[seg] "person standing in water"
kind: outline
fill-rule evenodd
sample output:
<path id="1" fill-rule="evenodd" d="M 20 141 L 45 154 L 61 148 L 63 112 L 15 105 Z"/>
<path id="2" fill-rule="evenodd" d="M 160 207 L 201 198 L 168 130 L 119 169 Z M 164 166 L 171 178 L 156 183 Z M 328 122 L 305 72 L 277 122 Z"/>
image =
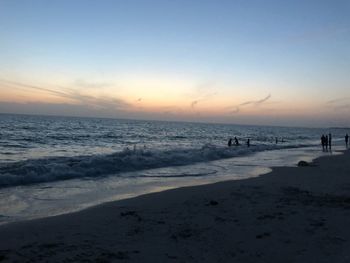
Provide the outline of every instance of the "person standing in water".
<path id="1" fill-rule="evenodd" d="M 349 138 L 348 134 L 346 134 L 345 137 L 346 148 L 348 148 L 348 144 Z"/>
<path id="2" fill-rule="evenodd" d="M 328 141 L 329 149 L 331 149 L 332 145 L 332 135 L 330 132 L 328 136 Z"/>
<path id="3" fill-rule="evenodd" d="M 247 147 L 250 147 L 250 139 L 248 137 L 247 142 Z"/>
<path id="4" fill-rule="evenodd" d="M 323 134 L 321 137 L 321 143 L 323 151 L 325 150 L 325 137 Z"/>
<path id="5" fill-rule="evenodd" d="M 228 147 L 231 147 L 232 145 L 232 138 L 230 138 L 228 142 Z"/>
<path id="6" fill-rule="evenodd" d="M 239 142 L 237 138 L 235 137 L 234 136 L 235 145 L 238 146 L 239 144 Z"/>

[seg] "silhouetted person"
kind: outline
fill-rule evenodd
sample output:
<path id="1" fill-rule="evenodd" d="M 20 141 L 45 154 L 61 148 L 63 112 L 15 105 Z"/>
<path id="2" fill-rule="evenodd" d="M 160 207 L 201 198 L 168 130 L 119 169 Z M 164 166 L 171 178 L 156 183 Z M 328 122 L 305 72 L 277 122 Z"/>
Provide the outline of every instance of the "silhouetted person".
<path id="1" fill-rule="evenodd" d="M 275 137 L 275 143 L 278 144 L 278 137 Z"/>
<path id="2" fill-rule="evenodd" d="M 228 142 L 228 146 L 231 147 L 232 145 L 232 138 L 230 138 Z"/>
<path id="3" fill-rule="evenodd" d="M 346 134 L 345 137 L 346 148 L 348 148 L 348 144 L 349 138 L 348 134 Z"/>
<path id="4" fill-rule="evenodd" d="M 332 135 L 330 132 L 328 136 L 328 141 L 329 149 L 331 149 L 332 145 Z"/>
<path id="5" fill-rule="evenodd" d="M 329 142 L 327 134 L 325 137 L 325 146 L 327 152 L 328 150 L 328 144 Z"/>
<path id="6" fill-rule="evenodd" d="M 238 146 L 239 144 L 239 142 L 237 138 L 235 137 L 234 136 L 235 145 Z"/>
<path id="7" fill-rule="evenodd" d="M 321 137 L 321 143 L 323 151 L 325 150 L 325 137 L 323 134 Z"/>
<path id="8" fill-rule="evenodd" d="M 250 147 L 250 139 L 248 137 L 247 142 L 247 147 Z"/>

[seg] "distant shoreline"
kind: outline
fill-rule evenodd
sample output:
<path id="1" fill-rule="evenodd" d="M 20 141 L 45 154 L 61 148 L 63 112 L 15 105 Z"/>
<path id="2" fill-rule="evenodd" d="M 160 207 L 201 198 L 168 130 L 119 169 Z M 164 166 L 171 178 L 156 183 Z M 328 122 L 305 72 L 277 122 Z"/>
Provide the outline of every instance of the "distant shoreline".
<path id="1" fill-rule="evenodd" d="M 75 116 L 61 115 L 39 114 L 13 113 L 0 112 L 0 115 L 12 115 L 25 116 L 44 117 L 67 118 L 71 118 L 75 119 L 79 118 L 88 119 L 103 119 L 110 120 L 133 121 L 157 122 L 168 123 L 184 123 L 189 124 L 194 123 L 192 124 L 215 125 L 225 125 L 255 127 L 253 126 L 262 127 L 287 128 L 322 129 L 332 129 L 332 127 L 327 127 L 315 126 L 311 127 L 303 126 L 297 126 L 273 125 L 251 124 L 228 123 L 226 122 L 211 122 L 178 120 L 154 119 L 142 119 L 134 118 L 112 117 L 86 116 Z M 333 129 L 350 129 L 349 127 L 337 127 Z"/>

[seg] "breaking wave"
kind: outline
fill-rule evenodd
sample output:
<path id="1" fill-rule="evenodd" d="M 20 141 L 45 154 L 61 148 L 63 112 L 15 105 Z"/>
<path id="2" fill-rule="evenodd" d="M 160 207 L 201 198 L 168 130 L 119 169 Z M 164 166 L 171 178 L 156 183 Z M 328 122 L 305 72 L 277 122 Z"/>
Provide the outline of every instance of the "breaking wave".
<path id="1" fill-rule="evenodd" d="M 291 146 L 273 145 L 256 145 L 249 148 L 244 146 L 230 147 L 220 147 L 208 144 L 196 149 L 176 149 L 168 150 L 136 149 L 132 150 L 128 149 L 108 155 L 99 155 L 68 157 L 54 157 L 39 159 L 33 159 L 0 165 L 0 187 L 14 186 L 68 179 L 88 177 L 98 177 L 112 175 L 116 176 L 122 172 L 126 172 L 157 168 L 185 165 L 201 162 L 211 161 L 235 157 L 261 151 L 288 148 L 305 147 L 306 145 Z"/>

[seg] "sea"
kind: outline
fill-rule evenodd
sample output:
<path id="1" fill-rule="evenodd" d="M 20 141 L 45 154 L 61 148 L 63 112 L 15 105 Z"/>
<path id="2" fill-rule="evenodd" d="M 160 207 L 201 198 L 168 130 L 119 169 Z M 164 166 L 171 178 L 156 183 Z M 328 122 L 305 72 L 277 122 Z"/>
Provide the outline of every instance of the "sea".
<path id="1" fill-rule="evenodd" d="M 179 187 L 199 185 L 228 180 L 239 180 L 259 176 L 271 171 L 271 167 L 282 166 L 296 166 L 299 160 L 310 161 L 320 156 L 336 154 L 345 149 L 344 136 L 349 130 L 341 128 L 310 128 L 198 123 L 95 118 L 0 114 L 0 224 L 75 212 L 99 204 Z M 320 144 L 320 135 L 332 133 L 332 151 L 322 151 Z M 241 145 L 228 147 L 228 140 L 236 136 Z M 250 138 L 250 148 L 245 144 Z"/>

